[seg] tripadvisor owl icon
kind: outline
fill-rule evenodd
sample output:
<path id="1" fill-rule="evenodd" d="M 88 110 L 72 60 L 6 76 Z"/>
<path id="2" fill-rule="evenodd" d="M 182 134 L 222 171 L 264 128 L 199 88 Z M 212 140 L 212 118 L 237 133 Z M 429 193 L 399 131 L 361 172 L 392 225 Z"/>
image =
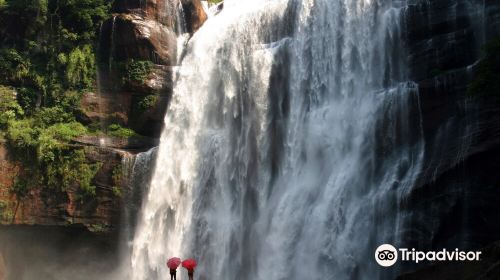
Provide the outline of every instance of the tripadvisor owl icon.
<path id="1" fill-rule="evenodd" d="M 375 252 L 375 259 L 379 265 L 386 267 L 387 267 L 391 266 L 395 264 L 398 258 L 398 256 L 397 249 L 393 246 L 389 244 L 383 244 L 378 247 Z"/>

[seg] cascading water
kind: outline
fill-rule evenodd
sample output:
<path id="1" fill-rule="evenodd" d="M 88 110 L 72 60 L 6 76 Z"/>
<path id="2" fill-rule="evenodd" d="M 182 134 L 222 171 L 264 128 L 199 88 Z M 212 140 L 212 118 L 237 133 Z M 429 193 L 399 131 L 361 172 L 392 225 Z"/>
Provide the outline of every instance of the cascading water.
<path id="1" fill-rule="evenodd" d="M 125 226 L 124 234 L 127 241 L 130 241 L 133 237 L 133 231 L 136 224 L 136 213 L 140 211 L 142 197 L 146 194 L 148 190 L 147 188 L 151 179 L 151 170 L 148 168 L 154 168 L 154 159 L 156 158 L 157 148 L 152 148 L 150 150 L 136 154 L 130 168 L 126 171 L 128 179 L 124 187 L 126 187 L 124 201 L 125 207 L 123 215 L 125 220 L 123 223 Z"/>
<path id="2" fill-rule="evenodd" d="M 165 279 L 168 273 L 164 262 L 171 256 L 195 257 L 200 263 L 196 273 L 197 279 L 374 279 L 395 275 L 397 268 L 381 273 L 373 259 L 374 248 L 383 243 L 398 243 L 403 218 L 397 214 L 398 205 L 412 187 L 421 169 L 423 147 L 417 87 L 406 79 L 405 54 L 401 45 L 400 18 L 405 1 L 345 0 L 287 0 L 225 1 L 223 12 L 208 21 L 194 36 L 187 47 L 166 119 L 152 182 L 142 210 L 133 245 L 131 278 L 136 279 Z"/>

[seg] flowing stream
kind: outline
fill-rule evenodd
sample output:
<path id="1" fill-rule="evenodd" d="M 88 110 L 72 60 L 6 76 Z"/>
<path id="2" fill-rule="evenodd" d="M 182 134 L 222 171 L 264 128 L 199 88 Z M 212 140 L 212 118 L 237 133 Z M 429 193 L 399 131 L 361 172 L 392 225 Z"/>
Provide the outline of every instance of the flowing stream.
<path id="1" fill-rule="evenodd" d="M 383 243 L 398 244 L 404 217 L 398 214 L 398 206 L 413 186 L 422 169 L 423 145 L 417 85 L 407 79 L 404 48 L 401 44 L 401 18 L 406 1 L 348 0 L 268 0 L 248 1 L 226 0 L 223 11 L 208 20 L 187 45 L 171 103 L 167 113 L 153 177 L 136 228 L 131 259 L 131 279 L 167 279 L 168 272 L 165 263 L 169 257 L 196 258 L 199 262 L 195 279 L 259 280 L 304 279 L 382 279 L 396 275 L 398 268 L 381 271 L 373 259 L 374 248 Z M 188 279 L 183 270 L 178 279 Z"/>

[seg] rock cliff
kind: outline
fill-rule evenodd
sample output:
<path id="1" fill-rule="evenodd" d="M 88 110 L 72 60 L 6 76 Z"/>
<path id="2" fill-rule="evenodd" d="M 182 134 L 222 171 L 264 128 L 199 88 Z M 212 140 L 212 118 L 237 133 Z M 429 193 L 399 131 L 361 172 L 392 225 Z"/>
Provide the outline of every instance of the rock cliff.
<path id="1" fill-rule="evenodd" d="M 157 145 L 157 138 L 161 132 L 164 116 L 172 91 L 172 78 L 173 68 L 177 63 L 177 35 L 182 32 L 194 33 L 207 18 L 199 0 L 140 0 L 115 0 L 112 9 L 112 16 L 100 27 L 98 87 L 99 91 L 85 93 L 82 98 L 77 119 L 89 127 L 99 127 L 105 131 L 110 123 L 132 128 L 137 134 L 131 137 L 120 137 L 109 135 L 82 135 L 71 143 L 75 148 L 83 149 L 88 163 L 97 164 L 99 168 L 91 183 L 96 186 L 95 196 L 83 197 L 77 184 L 63 190 L 49 189 L 42 184 L 29 190 L 25 197 L 19 199 L 13 191 L 17 179 L 23 176 L 25 167 L 11 153 L 7 143 L 0 142 L 0 253 L 0 280 L 6 275 L 20 277 L 30 271 L 48 271 L 42 266 L 55 264 L 43 261 L 59 256 L 61 267 L 41 277 L 54 277 L 54 271 L 61 271 L 62 279 L 67 279 L 74 269 L 85 269 L 85 264 L 108 273 L 116 264 L 110 266 L 110 259 L 117 260 L 116 254 L 121 228 L 135 218 L 124 215 L 125 206 L 136 209 L 140 203 L 130 201 L 136 194 L 126 187 L 131 165 L 137 152 L 145 151 Z M 64 252 L 82 252 L 77 259 Z M 26 269 L 26 263 L 39 267 L 35 269 Z M 35 275 L 25 275 L 26 279 L 34 279 Z M 66 258 L 74 259 L 68 264 Z M 61 244 L 68 244 L 64 249 Z"/>
<path id="2" fill-rule="evenodd" d="M 113 3 L 112 16 L 101 27 L 99 50 L 101 63 L 98 79 L 99 93 L 90 92 L 83 95 L 78 118 L 83 124 L 106 126 L 111 123 L 132 127 L 139 135 L 127 138 L 103 136 L 82 136 L 75 140 L 75 146 L 84 148 L 87 159 L 90 163 L 99 163 L 101 167 L 93 181 L 97 188 L 95 198 L 84 200 L 78 192 L 79 187 L 75 185 L 64 191 L 51 190 L 42 186 L 32 189 L 25 198 L 19 201 L 11 190 L 17 178 L 23 174 L 23 166 L 10 155 L 6 143 L 0 143 L 0 208 L 0 220 L 1 224 L 55 226 L 82 225 L 92 231 L 107 231 L 119 228 L 122 205 L 117 172 L 126 158 L 133 160 L 133 154 L 138 151 L 144 151 L 158 144 L 155 138 L 160 135 L 165 112 L 172 90 L 172 68 L 177 62 L 177 41 L 176 37 L 179 32 L 195 32 L 207 18 L 199 0 L 179 0 L 143 1 L 118 0 Z M 124 71 L 137 69 L 124 69 L 132 61 L 139 61 L 148 67 L 142 76 L 130 78 L 125 77 Z M 178 26 L 186 24 L 188 30 L 180 30 Z"/>
<path id="3" fill-rule="evenodd" d="M 123 123 L 143 135 L 153 137 L 159 137 L 165 113 L 172 91 L 172 79 L 173 67 L 177 65 L 177 35 L 184 32 L 194 33 L 203 24 L 207 17 L 199 0 L 187 1 L 170 0 L 156 1 L 130 1 L 118 0 L 113 3 L 113 16 L 101 27 L 100 52 L 101 69 L 100 67 L 101 93 L 97 98 L 101 98 L 103 103 L 118 100 L 124 109 L 115 111 L 120 113 L 123 118 Z M 143 77 L 138 80 L 130 79 L 124 72 L 135 70 L 127 67 L 131 61 L 151 63 Z M 103 106 L 109 111 L 100 116 L 100 121 L 105 121 L 106 117 L 114 114 L 112 106 Z M 147 107 L 137 110 L 137 104 L 147 103 Z"/>
<path id="4" fill-rule="evenodd" d="M 500 127 L 499 96 L 474 94 L 469 90 L 471 82 L 478 78 L 479 65 L 484 57 L 484 45 L 500 37 L 500 4 L 496 1 L 479 1 L 451 0 L 427 1 L 414 0 L 410 2 L 404 18 L 411 78 L 419 83 L 420 109 L 414 113 L 421 118 L 425 147 L 425 164 L 418 185 L 409 196 L 408 200 L 399 209 L 410 217 L 402 229 L 402 244 L 422 250 L 449 248 L 453 249 L 460 243 L 462 249 L 478 249 L 500 239 L 500 227 L 496 221 L 500 212 L 497 169 L 500 163 Z M 474 277 L 468 278 L 463 274 L 456 278 L 429 278 L 433 269 L 426 269 L 416 278 L 408 276 L 400 279 L 479 279 L 480 274 L 476 273 Z M 422 269 L 425 264 L 406 269 Z"/>
<path id="5" fill-rule="evenodd" d="M 83 197 L 79 190 L 79 185 L 74 185 L 65 190 L 54 190 L 41 186 L 31 189 L 25 197 L 19 200 L 11 190 L 18 176 L 22 176 L 23 165 L 13 160 L 5 146 L 0 144 L 0 168 L 2 172 L 0 178 L 0 224 L 7 225 L 30 225 L 53 226 L 81 226 L 95 232 L 117 231 L 120 223 L 121 201 L 120 186 L 113 174 L 120 169 L 123 157 L 130 156 L 126 153 L 111 149 L 91 146 L 84 148 L 86 156 L 90 162 L 98 162 L 102 164 L 93 181 L 96 186 L 96 195 L 91 198 Z"/>

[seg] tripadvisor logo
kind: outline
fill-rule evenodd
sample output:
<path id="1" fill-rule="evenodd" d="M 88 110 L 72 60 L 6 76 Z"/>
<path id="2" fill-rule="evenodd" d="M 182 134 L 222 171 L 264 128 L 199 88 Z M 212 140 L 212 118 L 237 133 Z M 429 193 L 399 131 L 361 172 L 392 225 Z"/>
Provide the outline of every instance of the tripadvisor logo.
<path id="1" fill-rule="evenodd" d="M 394 265 L 397 261 L 398 257 L 398 253 L 395 247 L 389 244 L 383 244 L 378 247 L 375 252 L 375 259 L 379 265 L 386 267 L 388 267 Z"/>
<path id="2" fill-rule="evenodd" d="M 439 251 L 430 251 L 424 252 L 415 250 L 414 248 L 410 250 L 406 248 L 401 248 L 397 249 L 393 246 L 389 244 L 383 244 L 378 247 L 375 252 L 375 259 L 380 266 L 389 267 L 395 264 L 398 260 L 398 256 L 401 261 L 406 261 L 418 263 L 422 261 L 479 261 L 480 259 L 481 251 L 460 251 L 459 249 L 451 250 L 443 249 Z"/>

